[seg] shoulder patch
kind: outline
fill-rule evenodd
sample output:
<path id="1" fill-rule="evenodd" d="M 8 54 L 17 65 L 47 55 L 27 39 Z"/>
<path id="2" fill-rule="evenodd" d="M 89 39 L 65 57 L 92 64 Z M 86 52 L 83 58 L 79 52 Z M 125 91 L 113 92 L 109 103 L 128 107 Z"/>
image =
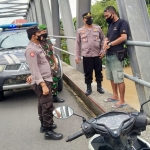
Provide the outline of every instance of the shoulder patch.
<path id="1" fill-rule="evenodd" d="M 33 57 L 34 57 L 35 53 L 34 55 L 34 52 L 30 52 L 30 56 Z"/>

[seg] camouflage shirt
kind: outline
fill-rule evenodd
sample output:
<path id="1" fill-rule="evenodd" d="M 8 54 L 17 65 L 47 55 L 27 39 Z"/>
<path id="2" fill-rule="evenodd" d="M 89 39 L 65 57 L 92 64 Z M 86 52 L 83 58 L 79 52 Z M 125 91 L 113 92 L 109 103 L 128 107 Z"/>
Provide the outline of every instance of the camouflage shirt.
<path id="1" fill-rule="evenodd" d="M 44 50 L 46 53 L 46 57 L 49 62 L 52 68 L 53 65 L 54 67 L 54 61 L 52 55 L 53 57 L 54 51 L 53 53 L 52 43 L 49 38 L 47 38 L 41 41 L 41 45 Z"/>

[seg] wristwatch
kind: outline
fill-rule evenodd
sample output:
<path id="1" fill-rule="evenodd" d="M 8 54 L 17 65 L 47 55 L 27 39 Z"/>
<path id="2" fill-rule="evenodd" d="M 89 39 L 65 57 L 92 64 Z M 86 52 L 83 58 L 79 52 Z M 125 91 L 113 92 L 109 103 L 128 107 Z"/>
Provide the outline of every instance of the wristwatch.
<path id="1" fill-rule="evenodd" d="M 112 46 L 110 42 L 107 44 L 111 47 Z"/>

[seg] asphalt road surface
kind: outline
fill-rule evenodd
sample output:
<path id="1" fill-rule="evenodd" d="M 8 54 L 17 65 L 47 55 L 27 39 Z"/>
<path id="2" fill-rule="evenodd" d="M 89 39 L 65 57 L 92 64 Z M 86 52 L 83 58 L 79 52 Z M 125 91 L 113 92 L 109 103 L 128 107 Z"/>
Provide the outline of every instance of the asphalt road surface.
<path id="1" fill-rule="evenodd" d="M 65 142 L 68 136 L 73 134 L 81 129 L 82 118 L 75 116 L 73 116 L 68 119 L 63 120 L 61 119 L 57 119 L 55 118 L 54 120 L 58 127 L 55 131 L 63 134 L 64 138 L 61 140 L 57 141 L 49 140 L 45 140 L 44 138 L 44 134 L 39 132 L 40 124 L 39 119 L 38 121 L 37 106 L 37 100 L 36 96 L 32 90 L 31 91 L 11 92 L 6 92 L 6 97 L 4 101 L 0 102 L 0 150 L 88 150 L 88 142 L 89 140 L 84 136 L 81 137 L 71 142 Z M 79 102 L 74 94 L 68 90 L 68 87 L 64 86 L 63 92 L 59 93 L 59 97 L 65 99 L 65 103 L 54 103 L 55 107 L 61 106 L 62 105 L 66 105 L 72 107 L 75 113 L 83 116 L 87 119 L 90 118 L 88 113 L 85 109 L 83 105 Z"/>

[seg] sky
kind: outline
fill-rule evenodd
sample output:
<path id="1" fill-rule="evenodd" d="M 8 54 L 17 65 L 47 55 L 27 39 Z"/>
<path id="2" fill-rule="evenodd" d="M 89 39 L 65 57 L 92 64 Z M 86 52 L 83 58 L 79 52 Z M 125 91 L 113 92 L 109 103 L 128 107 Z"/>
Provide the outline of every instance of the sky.
<path id="1" fill-rule="evenodd" d="M 76 15 L 76 0 L 69 0 L 72 14 L 72 17 L 75 17 Z M 12 18 L 0 18 L 0 24 L 7 24 L 12 22 L 16 19 L 18 18 L 14 18 L 10 17 Z M 91 0 L 91 4 L 93 4 L 97 1 L 100 1 L 98 0 Z M 19 2 L 17 1 L 24 2 L 28 2 L 28 0 L 22 0 L 24 1 L 21 0 L 16 1 Z M 0 7 L 2 7 L 1 4 Z M 20 16 L 19 18 L 21 18 Z M 3 4 L 3 6 L 4 6 L 4 5 Z"/>

